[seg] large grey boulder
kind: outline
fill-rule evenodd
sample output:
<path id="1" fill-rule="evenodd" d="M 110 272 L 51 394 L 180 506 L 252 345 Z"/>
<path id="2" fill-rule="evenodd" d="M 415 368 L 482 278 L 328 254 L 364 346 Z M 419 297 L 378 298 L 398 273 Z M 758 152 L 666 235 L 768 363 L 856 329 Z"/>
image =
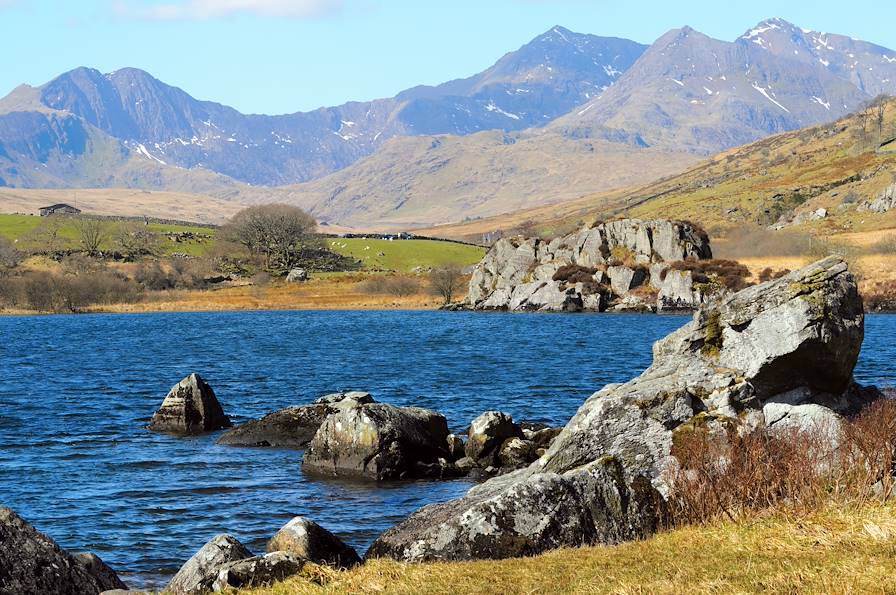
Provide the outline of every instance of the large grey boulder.
<path id="1" fill-rule="evenodd" d="M 289 552 L 301 558 L 323 565 L 327 565 L 339 568 L 350 568 L 360 563 L 361 559 L 353 548 L 347 545 L 336 536 L 313 521 L 300 516 L 294 518 L 281 528 L 267 544 L 267 552 Z"/>
<path id="2" fill-rule="evenodd" d="M 307 281 L 310 278 L 306 270 L 301 268 L 295 268 L 290 270 L 286 278 L 286 283 L 298 283 Z"/>
<path id="3" fill-rule="evenodd" d="M 10 509 L 0 506 L 0 595 L 34 594 L 59 595 L 95 595 L 108 590 L 127 588 L 112 569 L 94 554 L 70 554 L 58 546 L 52 539 L 41 533 Z"/>
<path id="4" fill-rule="evenodd" d="M 642 286 L 648 278 L 648 274 L 646 270 L 642 268 L 633 268 L 626 266 L 611 266 L 607 268 L 606 273 L 610 281 L 610 286 L 612 290 L 616 295 L 623 296 L 633 289 Z"/>
<path id="5" fill-rule="evenodd" d="M 675 465 L 672 448 L 675 431 L 704 415 L 717 419 L 762 418 L 762 409 L 772 402 L 796 406 L 816 404 L 841 415 L 856 411 L 866 402 L 866 392 L 856 388 L 851 377 L 863 338 L 863 310 L 854 279 L 841 259 L 833 256 L 768 283 L 747 289 L 699 310 L 691 322 L 654 345 L 654 364 L 640 376 L 624 384 L 607 386 L 590 397 L 537 461 L 521 471 L 487 481 L 459 500 L 425 508 L 379 537 L 368 554 L 412 561 L 528 555 L 556 547 L 611 542 L 643 536 L 654 530 L 662 518 L 662 498 L 668 494 L 667 471 Z"/>
<path id="6" fill-rule="evenodd" d="M 305 560 L 291 553 L 278 551 L 224 564 L 219 571 L 211 587 L 212 592 L 230 592 L 234 589 L 267 586 L 299 573 L 304 566 Z"/>
<path id="7" fill-rule="evenodd" d="M 212 389 L 198 374 L 193 373 L 173 387 L 163 401 L 160 408 L 153 416 L 148 428 L 154 431 L 181 434 L 199 434 L 232 426 L 229 417 L 225 414 Z"/>
<path id="8" fill-rule="evenodd" d="M 862 211 L 868 211 L 878 213 L 885 213 L 891 210 L 896 204 L 896 182 L 883 190 L 878 196 L 873 199 L 865 201 L 858 206 L 857 210 Z"/>
<path id="9" fill-rule="evenodd" d="M 658 220 L 654 221 L 627 219 L 600 224 L 548 242 L 535 238 L 508 238 L 497 241 L 473 271 L 465 304 L 476 309 L 558 311 L 602 310 L 606 308 L 606 296 L 601 289 L 606 276 L 600 270 L 590 284 L 574 284 L 554 281 L 553 276 L 563 265 L 576 265 L 587 268 L 602 267 L 612 264 L 619 254 L 645 264 L 694 258 L 712 258 L 708 237 L 689 223 Z M 643 269 L 621 267 L 609 276 L 615 293 L 620 296 L 644 283 L 646 275 Z"/>
<path id="10" fill-rule="evenodd" d="M 366 559 L 385 557 L 407 562 L 497 559 L 535 555 L 558 547 L 573 547 L 590 544 L 612 544 L 650 536 L 663 522 L 666 515 L 663 500 L 647 479 L 627 480 L 617 460 L 608 457 L 577 469 L 560 474 L 550 473 L 529 474 L 524 471 L 496 478 L 474 488 L 463 499 L 425 507 L 379 537 L 366 553 Z"/>
<path id="11" fill-rule="evenodd" d="M 223 534 L 215 537 L 207 543 L 182 566 L 165 588 L 165 592 L 181 595 L 194 595 L 211 592 L 220 572 L 227 564 L 241 560 L 252 558 L 253 554 L 233 536 Z"/>
<path id="12" fill-rule="evenodd" d="M 360 404 L 344 401 L 338 404 L 339 410 L 327 418 L 318 430 L 304 455 L 303 470 L 310 473 L 378 480 L 401 479 L 438 474 L 441 467 L 446 466 L 449 455 L 447 448 L 448 427 L 444 416 L 432 411 L 414 407 L 402 408 L 380 403 Z"/>

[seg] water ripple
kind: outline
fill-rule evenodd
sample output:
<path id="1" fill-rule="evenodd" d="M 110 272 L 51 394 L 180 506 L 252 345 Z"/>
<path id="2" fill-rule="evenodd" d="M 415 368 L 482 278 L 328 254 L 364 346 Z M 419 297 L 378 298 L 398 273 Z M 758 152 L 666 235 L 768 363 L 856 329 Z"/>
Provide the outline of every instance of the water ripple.
<path id="1" fill-rule="evenodd" d="M 218 447 L 214 435 L 181 440 L 142 429 L 170 386 L 194 370 L 208 378 L 231 417 L 242 421 L 340 389 L 364 389 L 386 403 L 431 407 L 445 413 L 453 430 L 463 430 L 482 410 L 501 409 L 520 419 L 559 425 L 565 423 L 585 398 L 607 383 L 625 381 L 650 364 L 650 344 L 687 321 L 684 317 L 559 315 L 555 316 L 414 312 L 270 312 L 1 318 L 0 329 L 0 503 L 13 508 L 69 549 L 95 551 L 139 587 L 157 586 L 210 537 L 221 532 L 232 532 L 255 551 L 292 515 L 307 514 L 362 550 L 383 530 L 422 505 L 455 497 L 470 488 L 466 481 L 370 485 L 311 480 L 300 474 L 300 452 Z M 896 383 L 893 343 L 889 341 L 896 317 L 879 316 L 868 318 L 866 344 L 857 373 L 858 380 L 887 386 Z"/>

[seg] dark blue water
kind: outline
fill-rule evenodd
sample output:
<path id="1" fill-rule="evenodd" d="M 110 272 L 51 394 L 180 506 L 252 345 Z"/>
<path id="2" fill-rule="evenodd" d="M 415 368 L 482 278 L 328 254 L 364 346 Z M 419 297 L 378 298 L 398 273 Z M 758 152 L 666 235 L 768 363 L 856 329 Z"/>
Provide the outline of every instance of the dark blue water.
<path id="1" fill-rule="evenodd" d="M 463 481 L 376 485 L 329 482 L 305 478 L 300 471 L 301 452 L 216 446 L 213 436 L 185 439 L 153 434 L 142 429 L 171 386 L 191 372 L 198 371 L 210 382 L 228 413 L 239 422 L 340 389 L 369 390 L 380 402 L 428 407 L 444 413 L 454 429 L 461 430 L 482 411 L 499 408 L 519 419 L 562 425 L 587 396 L 607 383 L 628 380 L 650 364 L 650 344 L 686 322 L 682 317 L 587 315 L 518 315 L 417 312 L 267 312 L 0 318 L 0 504 L 13 508 L 68 549 L 95 551 L 135 585 L 157 586 L 215 533 L 230 532 L 259 553 L 267 539 L 293 515 L 306 514 L 363 551 L 376 535 L 422 505 L 455 497 L 470 487 Z M 857 375 L 862 383 L 896 384 L 895 316 L 877 316 L 867 319 L 867 338 Z"/>

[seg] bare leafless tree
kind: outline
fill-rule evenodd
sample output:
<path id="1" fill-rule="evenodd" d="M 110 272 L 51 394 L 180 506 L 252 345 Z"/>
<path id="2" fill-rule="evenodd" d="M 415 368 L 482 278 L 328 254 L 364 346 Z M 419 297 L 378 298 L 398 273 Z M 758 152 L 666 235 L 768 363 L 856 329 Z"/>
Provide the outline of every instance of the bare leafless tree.
<path id="1" fill-rule="evenodd" d="M 69 247 L 69 239 L 62 233 L 68 218 L 60 215 L 50 215 L 52 216 L 43 217 L 38 225 L 23 238 L 23 242 L 27 245 L 29 250 L 33 252 L 44 252 L 50 254 L 55 254 Z"/>
<path id="2" fill-rule="evenodd" d="M 74 225 L 78 235 L 78 241 L 84 251 L 90 256 L 97 256 L 101 254 L 101 249 L 103 245 L 109 237 L 109 224 L 105 221 L 99 219 L 84 217 L 80 217 L 75 220 Z"/>
<path id="3" fill-rule="evenodd" d="M 297 207 L 283 204 L 269 204 L 250 207 L 238 212 L 222 230 L 222 238 L 242 245 L 252 252 L 261 255 L 264 259 L 264 269 L 272 273 L 283 274 L 301 261 L 302 252 L 306 249 L 320 247 L 320 238 L 316 231 L 317 225 L 314 218 Z"/>
<path id="4" fill-rule="evenodd" d="M 154 255 L 158 254 L 160 246 L 159 237 L 146 226 L 132 222 L 123 222 L 117 226 L 114 235 L 113 240 L 115 248 L 128 258 L 136 258 L 141 256 Z"/>
<path id="5" fill-rule="evenodd" d="M 463 283 L 463 275 L 461 269 L 456 266 L 447 266 L 433 271 L 430 276 L 430 282 L 432 290 L 435 294 L 441 297 L 446 305 L 452 303 L 455 296 L 461 291 Z"/>

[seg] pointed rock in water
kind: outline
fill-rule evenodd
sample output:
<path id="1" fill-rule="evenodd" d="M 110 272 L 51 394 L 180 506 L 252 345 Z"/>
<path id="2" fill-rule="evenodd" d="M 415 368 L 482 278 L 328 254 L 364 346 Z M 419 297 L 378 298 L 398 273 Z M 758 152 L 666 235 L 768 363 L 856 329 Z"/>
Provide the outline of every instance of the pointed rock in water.
<path id="1" fill-rule="evenodd" d="M 361 563 L 361 559 L 353 548 L 347 545 L 333 534 L 313 521 L 299 516 L 294 518 L 278 531 L 268 543 L 266 548 L 268 552 L 288 552 L 318 564 L 332 566 L 338 568 L 350 568 Z"/>
<path id="2" fill-rule="evenodd" d="M 233 589 L 265 586 L 283 580 L 300 572 L 304 566 L 305 560 L 289 552 L 278 551 L 262 555 L 227 563 L 220 569 L 211 589 L 214 592 L 229 592 Z"/>
<path id="3" fill-rule="evenodd" d="M 0 593 L 7 594 L 32 593 L 70 595 L 95 595 L 104 591 L 127 588 L 112 569 L 107 566 L 100 558 L 92 554 L 80 554 L 72 555 L 59 547 L 52 539 L 41 533 L 10 509 L 0 507 Z"/>
<path id="4" fill-rule="evenodd" d="M 476 461 L 478 465 L 484 467 L 496 464 L 501 446 L 507 439 L 524 437 L 522 430 L 518 425 L 514 423 L 512 417 L 504 413 L 496 411 L 487 411 L 479 416 L 472 422 L 468 432 L 468 438 L 465 448 L 466 456 Z"/>
<path id="5" fill-rule="evenodd" d="M 432 475 L 440 464 L 448 465 L 447 422 L 444 416 L 429 410 L 413 407 L 396 407 L 381 403 L 359 404 L 345 400 L 338 404 L 339 411 L 329 416 L 321 426 L 305 453 L 302 468 L 306 472 L 332 476 L 351 477 L 381 481 Z"/>
<path id="6" fill-rule="evenodd" d="M 192 557 L 185 563 L 166 586 L 165 591 L 179 595 L 196 595 L 210 592 L 221 570 L 229 563 L 252 558 L 253 554 L 235 538 L 229 535 L 223 534 L 215 537 L 207 543 Z"/>
<path id="7" fill-rule="evenodd" d="M 707 413 L 717 419 L 763 418 L 763 407 L 780 402 L 792 407 L 813 404 L 841 414 L 856 412 L 874 393 L 858 388 L 851 379 L 863 339 L 863 309 L 854 278 L 841 258 L 831 257 L 762 285 L 751 287 L 697 312 L 690 323 L 655 344 L 653 366 L 628 383 L 607 386 L 587 400 L 539 460 L 523 470 L 487 481 L 460 499 L 422 509 L 380 536 L 369 549 L 367 557 L 391 557 L 402 561 L 457 560 L 534 555 L 553 548 L 617 542 L 647 536 L 661 526 L 665 517 L 664 497 L 668 494 L 664 471 L 673 463 L 672 448 L 674 432 Z M 803 408 L 803 416 L 824 417 L 816 408 Z"/>
<path id="8" fill-rule="evenodd" d="M 225 414 L 212 389 L 198 374 L 193 373 L 172 388 L 162 403 L 161 407 L 153 416 L 148 428 L 154 431 L 181 434 L 199 434 L 232 426 L 229 417 Z"/>

